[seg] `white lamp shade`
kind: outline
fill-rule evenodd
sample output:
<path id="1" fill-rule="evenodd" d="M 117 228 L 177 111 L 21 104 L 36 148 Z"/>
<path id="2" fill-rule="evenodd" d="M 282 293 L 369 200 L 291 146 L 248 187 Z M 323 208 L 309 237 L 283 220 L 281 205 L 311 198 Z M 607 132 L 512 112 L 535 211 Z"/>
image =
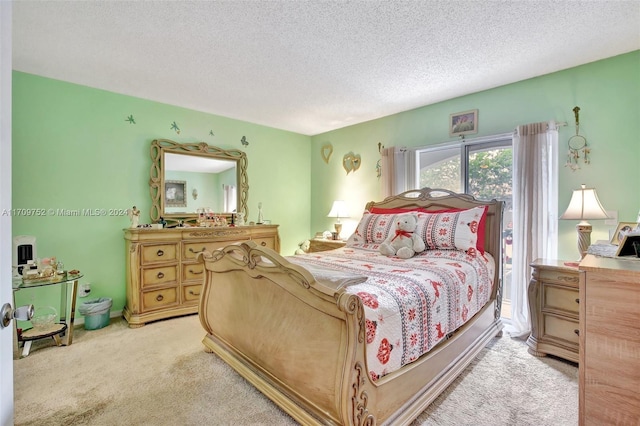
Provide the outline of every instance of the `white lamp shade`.
<path id="1" fill-rule="evenodd" d="M 345 218 L 349 217 L 349 214 L 345 201 L 341 200 L 337 200 L 335 201 L 334 201 L 331 209 L 327 217 Z"/>
<path id="2" fill-rule="evenodd" d="M 585 188 L 584 183 L 580 189 L 574 190 L 573 194 L 568 207 L 560 219 L 584 220 L 601 219 L 607 219 L 609 218 L 599 200 L 594 188 Z"/>

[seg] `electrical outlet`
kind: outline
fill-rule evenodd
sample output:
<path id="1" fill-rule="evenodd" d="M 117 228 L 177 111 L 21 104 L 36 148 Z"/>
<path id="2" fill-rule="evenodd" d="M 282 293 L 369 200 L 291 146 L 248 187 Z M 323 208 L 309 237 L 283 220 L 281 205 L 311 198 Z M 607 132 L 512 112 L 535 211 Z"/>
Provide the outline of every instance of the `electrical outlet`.
<path id="1" fill-rule="evenodd" d="M 604 222 L 605 225 L 612 225 L 614 226 L 618 224 L 618 211 L 613 211 L 607 210 L 606 212 L 610 219 L 605 219 Z"/>
<path id="2" fill-rule="evenodd" d="M 80 285 L 78 291 L 78 297 L 82 298 L 88 296 L 91 290 L 90 285 L 89 283 L 85 283 Z"/>

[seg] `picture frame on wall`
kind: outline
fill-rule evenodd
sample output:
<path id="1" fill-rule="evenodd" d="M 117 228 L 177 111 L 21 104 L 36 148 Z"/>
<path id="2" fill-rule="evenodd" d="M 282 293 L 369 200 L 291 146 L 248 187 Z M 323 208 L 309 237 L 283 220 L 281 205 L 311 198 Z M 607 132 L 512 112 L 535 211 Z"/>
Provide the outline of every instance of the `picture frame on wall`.
<path id="1" fill-rule="evenodd" d="M 630 232 L 640 232 L 640 223 L 632 222 L 619 222 L 614 232 L 610 243 L 615 245 L 619 245 L 622 241 L 625 235 Z"/>
<path id="2" fill-rule="evenodd" d="M 449 123 L 449 131 L 450 137 L 478 133 L 478 109 L 450 114 Z"/>
<path id="3" fill-rule="evenodd" d="M 187 185 L 186 181 L 172 180 L 166 180 L 165 183 L 165 206 L 172 207 L 186 207 L 186 203 Z"/>

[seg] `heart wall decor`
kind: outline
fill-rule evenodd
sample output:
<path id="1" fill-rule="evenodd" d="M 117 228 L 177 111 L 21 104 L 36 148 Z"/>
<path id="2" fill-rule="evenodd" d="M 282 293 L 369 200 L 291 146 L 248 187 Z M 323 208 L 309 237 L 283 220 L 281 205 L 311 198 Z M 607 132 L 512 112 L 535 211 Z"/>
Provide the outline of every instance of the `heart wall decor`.
<path id="1" fill-rule="evenodd" d="M 321 147 L 321 155 L 324 162 L 328 164 L 328 163 L 333 152 L 333 148 L 331 144 L 327 143 Z"/>
<path id="2" fill-rule="evenodd" d="M 347 173 L 353 172 L 357 171 L 360 167 L 361 163 L 361 157 L 359 154 L 355 154 L 352 152 L 348 152 L 343 158 L 343 166 Z"/>

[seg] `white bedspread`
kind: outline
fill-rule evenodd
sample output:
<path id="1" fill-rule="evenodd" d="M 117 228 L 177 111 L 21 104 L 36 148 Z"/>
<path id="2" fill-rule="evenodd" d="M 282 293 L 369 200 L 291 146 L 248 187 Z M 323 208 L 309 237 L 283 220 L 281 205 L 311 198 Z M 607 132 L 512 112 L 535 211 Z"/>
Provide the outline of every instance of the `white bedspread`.
<path id="1" fill-rule="evenodd" d="M 490 300 L 495 264 L 490 254 L 473 257 L 462 251 L 450 250 L 428 250 L 406 260 L 384 256 L 377 252 L 345 247 L 337 250 L 289 257 L 291 262 L 316 270 L 334 269 L 350 276 L 368 276 L 365 282 L 346 287 L 345 291 L 357 295 L 364 304 L 367 328 L 367 367 L 370 375 L 374 381 L 413 361 L 434 347 L 449 334 L 462 325 L 481 309 Z"/>

